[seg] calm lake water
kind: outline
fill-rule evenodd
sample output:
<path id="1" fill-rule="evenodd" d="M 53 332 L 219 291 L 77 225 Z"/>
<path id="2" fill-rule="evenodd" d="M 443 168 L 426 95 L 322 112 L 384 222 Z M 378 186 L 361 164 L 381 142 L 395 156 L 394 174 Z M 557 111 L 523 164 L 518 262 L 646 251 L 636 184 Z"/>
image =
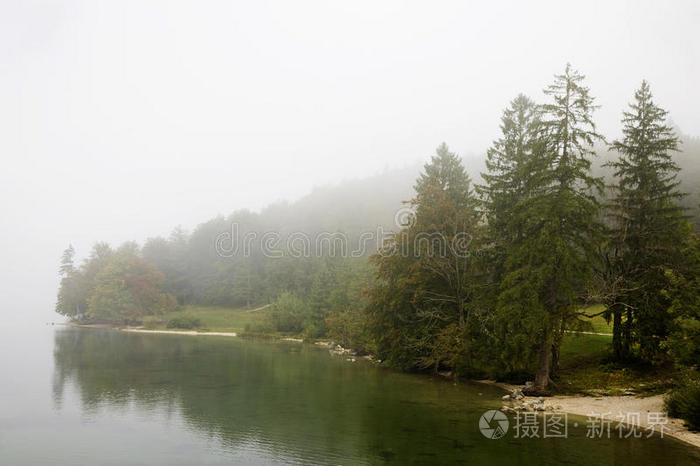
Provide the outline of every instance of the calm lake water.
<path id="1" fill-rule="evenodd" d="M 478 429 L 478 419 L 485 410 L 500 407 L 501 390 L 483 384 L 454 384 L 448 381 L 398 373 L 360 361 L 353 363 L 311 345 L 252 341 L 235 338 L 129 334 L 117 331 L 40 326 L 22 329 L 0 328 L 0 465 L 43 464 L 88 465 L 163 464 L 346 464 L 599 465 L 646 465 L 697 464 L 700 460 L 697 450 L 669 438 L 614 440 L 585 438 L 585 418 L 571 418 L 567 439 L 514 439 L 512 427 L 504 438 L 490 441 Z"/>

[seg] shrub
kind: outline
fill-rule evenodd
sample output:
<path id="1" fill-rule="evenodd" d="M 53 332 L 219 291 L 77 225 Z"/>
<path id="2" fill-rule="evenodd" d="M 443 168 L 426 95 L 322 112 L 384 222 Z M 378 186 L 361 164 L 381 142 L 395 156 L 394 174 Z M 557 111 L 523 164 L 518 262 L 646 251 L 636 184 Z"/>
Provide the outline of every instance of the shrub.
<path id="1" fill-rule="evenodd" d="M 153 329 L 157 327 L 163 323 L 163 322 L 159 317 L 155 316 L 147 316 L 143 319 L 142 324 L 143 326 L 148 329 Z"/>
<path id="2" fill-rule="evenodd" d="M 276 332 L 276 329 L 272 323 L 268 320 L 264 320 L 264 321 L 251 324 L 246 324 L 245 329 L 245 333 L 258 334 L 270 334 Z"/>
<path id="3" fill-rule="evenodd" d="M 190 329 L 196 328 L 201 326 L 201 322 L 200 319 L 193 316 L 184 315 L 182 316 L 174 317 L 168 320 L 167 324 L 167 328 Z"/>
<path id="4" fill-rule="evenodd" d="M 303 330 L 303 325 L 306 308 L 302 300 L 293 294 L 286 292 L 281 294 L 277 300 L 273 305 L 271 310 L 268 315 L 269 325 L 280 332 L 291 333 L 301 333 Z"/>
<path id="5" fill-rule="evenodd" d="M 313 341 L 321 337 L 323 333 L 320 328 L 320 326 L 312 322 L 306 322 L 302 334 L 304 340 L 309 341 Z"/>
<path id="6" fill-rule="evenodd" d="M 683 419 L 687 423 L 689 428 L 695 430 L 700 430 L 700 377 L 697 373 L 693 375 L 684 377 L 668 396 L 665 403 L 669 415 L 675 417 Z"/>

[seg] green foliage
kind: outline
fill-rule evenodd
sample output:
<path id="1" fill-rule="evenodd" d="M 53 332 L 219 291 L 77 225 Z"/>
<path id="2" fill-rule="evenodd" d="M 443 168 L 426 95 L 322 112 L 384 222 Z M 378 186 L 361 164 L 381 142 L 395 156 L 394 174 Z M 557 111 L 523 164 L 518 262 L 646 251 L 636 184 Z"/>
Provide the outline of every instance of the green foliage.
<path id="1" fill-rule="evenodd" d="M 654 103 L 648 84 L 643 81 L 629 110 L 623 113 L 623 138 L 612 143 L 611 147 L 621 155 L 618 159 L 607 164 L 613 169 L 616 182 L 615 194 L 609 207 L 612 229 L 608 259 L 608 281 L 614 283 L 607 297 L 607 304 L 613 317 L 616 358 L 621 359 L 629 357 L 634 349 L 638 349 L 636 356 L 650 362 L 660 353 L 662 344 L 671 329 L 668 294 L 664 292 L 669 286 L 669 278 L 683 273 L 685 258 L 680 250 L 692 233 L 683 214 L 683 208 L 678 205 L 683 196 L 678 190 L 677 175 L 679 168 L 671 154 L 679 150 L 678 139 L 672 128 L 665 123 L 667 112 Z"/>
<path id="2" fill-rule="evenodd" d="M 307 309 L 301 299 L 289 292 L 284 292 L 272 306 L 272 310 L 269 314 L 269 318 L 272 327 L 278 331 L 298 334 L 302 332 L 304 328 L 304 319 Z"/>
<path id="3" fill-rule="evenodd" d="M 164 322 L 161 317 L 155 316 L 146 316 L 146 317 L 142 319 L 142 325 L 147 329 L 155 329 L 161 326 Z"/>
<path id="4" fill-rule="evenodd" d="M 165 292 L 175 296 L 180 304 L 190 301 L 192 294 L 191 278 L 188 272 L 188 238 L 185 232 L 179 227 L 173 230 L 168 240 L 161 238 L 149 238 L 145 243 L 142 249 L 142 257 L 164 274 L 163 288 Z"/>
<path id="5" fill-rule="evenodd" d="M 669 305 L 668 310 L 671 321 L 668 340 L 661 347 L 668 350 L 675 363 L 681 366 L 697 364 L 700 359 L 700 241 L 694 234 L 688 234 L 686 243 L 681 246 L 681 255 L 684 259 L 685 268 L 676 270 L 666 269 L 665 275 L 668 285 L 662 292 Z"/>
<path id="6" fill-rule="evenodd" d="M 167 322 L 166 327 L 170 329 L 174 328 L 179 329 L 192 329 L 197 328 L 202 326 L 202 323 L 200 319 L 194 316 L 187 314 L 171 318 Z"/>
<path id="7" fill-rule="evenodd" d="M 501 285 L 508 269 L 506 263 L 514 245 L 523 238 L 527 218 L 521 215 L 523 203 L 533 195 L 537 179 L 533 175 L 540 164 L 542 145 L 538 140 L 539 108 L 527 96 L 519 95 L 503 113 L 501 120 L 502 137 L 494 142 L 487 154 L 486 173 L 482 174 L 485 184 L 478 187 L 487 221 L 488 264 L 491 274 L 486 290 L 495 319 L 493 348 L 497 348 L 495 356 L 500 374 L 527 373 L 531 368 L 537 345 L 532 336 L 540 327 L 528 328 L 528 324 L 538 321 L 531 306 L 520 315 L 518 310 L 502 307 L 493 308 L 503 291 Z"/>
<path id="8" fill-rule="evenodd" d="M 670 416 L 676 417 L 685 420 L 690 428 L 694 430 L 700 430 L 700 375 L 693 373 L 685 376 L 671 392 L 665 401 L 665 406 Z"/>
<path id="9" fill-rule="evenodd" d="M 351 347 L 360 352 L 370 351 L 372 344 L 367 326 L 366 309 L 367 297 L 364 291 L 370 286 L 373 272 L 364 258 L 358 258 L 357 260 L 345 261 L 332 268 L 333 276 L 327 297 L 326 303 L 322 308 L 327 337 L 345 347 Z"/>
<path id="10" fill-rule="evenodd" d="M 74 261 L 75 251 L 72 245 L 69 246 L 64 252 L 61 259 L 61 264 L 59 270 L 59 276 L 66 277 L 72 275 L 75 271 Z"/>
<path id="11" fill-rule="evenodd" d="M 537 148 L 537 127 L 539 123 L 538 108 L 534 102 L 524 95 L 520 94 L 510 103 L 510 107 L 504 110 L 501 120 L 502 137 L 495 141 L 487 153 L 486 166 L 487 172 L 482 174 L 485 184 L 475 188 L 481 197 L 482 205 L 488 224 L 487 234 L 490 246 L 489 259 L 493 273 L 492 282 L 499 283 L 502 278 L 507 245 L 522 235 L 520 222 L 513 222 L 520 202 L 529 197 L 532 187 L 529 174 L 534 169 L 533 164 L 537 160 L 533 153 Z"/>
<path id="12" fill-rule="evenodd" d="M 417 181 L 416 198 L 411 202 L 416 214 L 401 231 L 391 236 L 381 252 L 370 259 L 377 267 L 375 280 L 369 291 L 368 318 L 379 357 L 398 367 L 424 369 L 429 367 L 436 371 L 443 365 L 454 368 L 456 361 L 469 361 L 471 357 L 469 335 L 479 327 L 479 309 L 476 305 L 476 293 L 481 272 L 480 262 L 474 252 L 478 250 L 482 235 L 475 200 L 471 190 L 471 182 L 458 157 L 442 143 Z"/>
<path id="13" fill-rule="evenodd" d="M 59 273 L 61 279 L 56 306 L 56 312 L 72 318 L 79 318 L 87 311 L 86 292 L 86 282 L 84 274 L 74 266 L 74 261 L 75 251 L 71 244 L 62 255 Z"/>
<path id="14" fill-rule="evenodd" d="M 135 250 L 127 248 L 118 250 L 107 265 L 96 275 L 95 286 L 90 297 L 87 315 L 92 318 L 111 321 L 139 322 L 145 315 L 152 315 L 163 314 L 173 310 L 176 304 L 174 298 L 161 292 L 160 287 L 164 277 L 157 269 L 135 254 Z"/>
<path id="15" fill-rule="evenodd" d="M 545 390 L 549 382 L 551 365 L 556 372 L 560 342 L 564 331 L 577 317 L 578 302 L 592 273 L 592 261 L 600 236 L 601 229 L 598 219 L 599 207 L 594 190 L 600 189 L 602 182 L 590 174 L 593 142 L 602 138 L 596 132 L 592 119 L 593 99 L 582 84 L 583 76 L 567 65 L 564 73 L 555 77 L 554 83 L 544 90 L 552 101 L 539 107 L 537 117 L 531 116 L 530 103 L 523 98 L 518 98 L 504 115 L 503 138 L 495 143 L 490 155 L 486 185 L 482 190 L 486 198 L 487 218 L 495 220 L 490 236 L 496 247 L 500 247 L 505 258 L 496 303 L 496 339 L 503 342 L 498 359 L 506 372 L 515 372 L 531 367 L 532 361 L 537 359 L 536 390 Z M 515 141 L 524 141 L 521 145 L 509 143 Z"/>
<path id="16" fill-rule="evenodd" d="M 115 251 L 104 244 L 98 243 L 93 249 L 88 259 L 78 268 L 72 266 L 72 247 L 64 255 L 61 270 L 63 274 L 57 300 L 57 311 L 75 319 L 89 319 L 125 323 L 138 323 L 146 315 L 164 314 L 175 309 L 176 302 L 173 296 L 162 292 L 161 287 L 163 276 L 155 267 L 140 257 L 138 249 L 133 243 L 127 243 Z"/>
<path id="17" fill-rule="evenodd" d="M 593 123 L 594 102 L 581 74 L 568 67 L 545 90 L 548 101 L 541 106 L 519 94 L 501 116 L 501 135 L 488 151 L 483 185 L 475 187 L 480 199 L 475 198 L 470 179 L 459 157 L 442 144 L 420 174 L 411 192 L 409 180 L 420 170 L 411 168 L 319 189 L 293 204 L 275 204 L 256 214 L 245 210 L 207 220 L 188 234 L 178 228 L 167 238 L 150 238 L 141 250 L 133 242 L 116 249 L 99 242 L 80 266 L 74 264 L 75 251 L 69 246 L 61 258 L 57 312 L 75 319 L 85 318 L 159 326 L 166 320 L 174 322 L 200 319 L 213 328 L 262 334 L 281 333 L 329 339 L 362 352 L 370 352 L 404 370 L 451 370 L 457 375 L 480 374 L 518 379 L 535 377 L 537 388 L 543 391 L 558 372 L 560 358 L 577 361 L 607 352 L 607 335 L 572 342 L 568 330 L 593 330 L 608 333 L 612 322 L 614 352 L 620 361 L 631 355 L 652 362 L 672 357 L 679 367 L 700 361 L 700 255 L 697 239 L 681 208 L 693 203 L 679 193 L 677 162 L 670 155 L 679 148 L 676 134 L 665 122 L 666 112 L 654 104 L 647 83 L 643 83 L 623 120 L 623 139 L 611 143 L 607 165 L 594 167 L 595 143 L 604 144 Z M 395 231 L 392 221 L 402 200 L 412 198 L 406 207 L 414 215 L 370 257 L 371 241 L 359 258 L 346 254 L 361 241 L 361 233 L 381 227 Z M 347 236 L 346 251 L 287 251 L 284 241 L 297 232 L 312 237 L 330 232 Z M 698 193 L 698 172 L 691 155 L 700 153 L 700 141 L 687 138 L 684 185 Z M 280 232 L 281 240 L 273 249 L 281 258 L 262 253 L 261 238 L 266 231 Z M 604 197 L 601 174 L 614 184 L 610 200 Z M 614 380 L 597 372 L 590 380 Z M 180 303 L 188 312 L 170 314 Z M 591 322 L 581 318 L 581 314 L 597 314 Z M 601 214 L 601 201 L 605 201 L 608 217 Z"/>

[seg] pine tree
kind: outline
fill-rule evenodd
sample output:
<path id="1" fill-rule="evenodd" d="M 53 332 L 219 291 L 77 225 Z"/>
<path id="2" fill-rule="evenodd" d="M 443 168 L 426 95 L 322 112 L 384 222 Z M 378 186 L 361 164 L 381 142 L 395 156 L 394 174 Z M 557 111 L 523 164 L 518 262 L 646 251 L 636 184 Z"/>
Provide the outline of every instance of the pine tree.
<path id="1" fill-rule="evenodd" d="M 508 246 L 503 280 L 497 306 L 497 313 L 509 323 L 502 336 L 509 340 L 512 357 L 531 357 L 536 360 L 534 392 L 546 392 L 551 381 L 552 369 L 556 371 L 560 344 L 564 330 L 577 318 L 579 301 L 585 284 L 592 274 L 592 260 L 601 231 L 598 219 L 599 207 L 594 191 L 602 189 L 602 181 L 590 175 L 591 157 L 595 155 L 592 149 L 594 141 L 602 138 L 596 131 L 591 117 L 595 106 L 587 88 L 581 84 L 584 77 L 567 65 L 564 74 L 556 76 L 554 83 L 545 89 L 545 94 L 552 97 L 552 102 L 540 107 L 541 116 L 528 177 L 528 197 L 518 202 L 516 221 L 520 230 L 520 237 L 513 239 Z"/>
<path id="2" fill-rule="evenodd" d="M 488 151 L 486 163 L 487 173 L 481 174 L 486 184 L 476 187 L 481 197 L 481 205 L 487 222 L 486 245 L 484 258 L 488 265 L 489 277 L 485 294 L 489 297 L 487 304 L 496 318 L 493 323 L 493 340 L 489 347 L 498 348 L 495 360 L 502 373 L 519 373 L 527 371 L 531 365 L 533 345 L 529 335 L 536 333 L 536 328 L 528 329 L 519 324 L 528 321 L 516 316 L 516 310 L 508 306 L 495 310 L 507 270 L 506 263 L 509 253 L 523 238 L 524 229 L 528 219 L 522 210 L 531 197 L 538 162 L 544 159 L 539 151 L 540 145 L 538 137 L 539 109 L 533 101 L 521 94 L 516 97 L 504 111 L 501 120 L 501 136 Z"/>
<path id="3" fill-rule="evenodd" d="M 612 247 L 615 251 L 612 266 L 618 270 L 624 284 L 609 300 L 608 306 L 613 318 L 615 354 L 620 360 L 630 355 L 632 344 L 638 342 L 642 358 L 650 360 L 658 351 L 660 342 L 666 337 L 670 321 L 667 299 L 661 291 L 667 287 L 667 271 L 676 269 L 684 262 L 680 250 L 688 231 L 682 208 L 677 204 L 684 196 L 677 190 L 679 183 L 676 179 L 679 169 L 671 154 L 679 149 L 679 141 L 672 128 L 665 123 L 667 112 L 654 104 L 648 82 L 644 81 L 635 93 L 635 100 L 623 114 L 623 138 L 612 143 L 610 148 L 620 154 L 619 159 L 610 163 L 617 181 L 614 198 L 610 206 L 610 216 L 613 220 Z"/>
<path id="4" fill-rule="evenodd" d="M 412 203 L 419 208 L 423 205 L 428 206 L 430 202 L 429 196 L 434 188 L 438 188 L 449 200 L 455 210 L 465 207 L 474 207 L 476 203 L 471 191 L 471 181 L 459 157 L 450 151 L 447 145 L 443 142 L 436 150 L 436 155 L 431 158 L 431 163 L 424 165 L 424 171 L 419 177 L 414 187 L 418 196 Z"/>
<path id="5" fill-rule="evenodd" d="M 474 267 L 476 262 L 468 249 L 474 249 L 481 233 L 478 226 L 479 222 L 476 198 L 471 188 L 471 180 L 456 154 L 450 152 L 444 142 L 437 150 L 437 154 L 425 168 L 415 187 L 417 195 L 413 202 L 416 214 L 414 250 L 421 266 L 419 270 L 427 272 L 426 280 L 436 276 L 444 281 L 445 289 L 439 290 L 427 286 L 422 292 L 422 298 L 432 307 L 437 308 L 436 303 L 448 302 L 457 310 L 456 317 L 459 326 L 464 326 L 467 320 L 466 304 L 472 293 Z M 440 239 L 439 248 L 435 240 Z"/>
<path id="6" fill-rule="evenodd" d="M 417 181 L 415 187 L 417 194 L 411 203 L 416 214 L 404 228 L 390 238 L 381 253 L 370 258 L 377 267 L 375 281 L 368 293 L 369 299 L 368 309 L 369 323 L 376 341 L 378 356 L 394 365 L 405 368 L 431 368 L 436 371 L 442 366 L 453 368 L 458 364 L 468 365 L 470 337 L 475 316 L 475 291 L 478 281 L 478 260 L 472 253 L 477 246 L 480 234 L 476 200 L 471 189 L 471 182 L 459 158 L 442 143 Z"/>
<path id="7" fill-rule="evenodd" d="M 71 317 L 79 317 L 86 309 L 85 297 L 84 294 L 82 276 L 74 265 L 75 249 L 70 245 L 62 254 L 59 271 L 61 279 L 56 305 L 56 312 Z"/>
<path id="8" fill-rule="evenodd" d="M 75 250 L 71 244 L 69 244 L 68 248 L 63 252 L 61 260 L 61 264 L 59 269 L 59 273 L 61 277 L 67 277 L 71 275 L 75 270 L 74 263 Z"/>
<path id="9" fill-rule="evenodd" d="M 535 149 L 538 120 L 538 110 L 536 104 L 525 95 L 521 94 L 511 101 L 509 108 L 505 109 L 501 121 L 502 137 L 495 141 L 487 153 L 486 166 L 487 172 L 482 174 L 485 184 L 475 187 L 481 198 L 482 205 L 488 225 L 488 242 L 490 246 L 489 261 L 493 272 L 492 283 L 501 283 L 506 245 L 518 238 L 521 233 L 518 222 L 514 221 L 517 215 L 517 207 L 520 202 L 528 198 L 529 183 L 534 161 L 533 153 Z"/>

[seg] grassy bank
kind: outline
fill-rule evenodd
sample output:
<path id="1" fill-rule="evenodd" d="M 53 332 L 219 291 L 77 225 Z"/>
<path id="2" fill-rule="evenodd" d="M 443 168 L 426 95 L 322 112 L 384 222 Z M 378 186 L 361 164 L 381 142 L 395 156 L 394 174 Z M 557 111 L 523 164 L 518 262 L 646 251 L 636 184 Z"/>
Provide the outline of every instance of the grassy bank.
<path id="1" fill-rule="evenodd" d="M 186 305 L 182 310 L 170 313 L 165 316 L 159 317 L 160 322 L 148 326 L 149 329 L 159 330 L 163 330 L 167 329 L 167 322 L 176 318 L 191 317 L 200 321 L 200 326 L 196 329 L 201 332 L 213 331 L 218 332 L 234 332 L 238 334 L 243 334 L 253 328 L 262 324 L 265 319 L 266 313 L 266 309 L 255 311 L 244 309 L 236 309 L 221 307 L 208 306 Z"/>
<path id="2" fill-rule="evenodd" d="M 638 364 L 623 365 L 612 362 L 612 328 L 601 315 L 588 320 L 591 327 L 583 330 L 601 334 L 570 333 L 565 336 L 562 343 L 558 393 L 567 394 L 610 395 L 627 395 L 634 394 L 643 396 L 664 393 L 672 387 L 674 378 L 678 375 L 677 370 L 669 365 L 660 367 Z M 589 315 L 602 311 L 602 306 L 594 306 L 585 310 Z"/>

